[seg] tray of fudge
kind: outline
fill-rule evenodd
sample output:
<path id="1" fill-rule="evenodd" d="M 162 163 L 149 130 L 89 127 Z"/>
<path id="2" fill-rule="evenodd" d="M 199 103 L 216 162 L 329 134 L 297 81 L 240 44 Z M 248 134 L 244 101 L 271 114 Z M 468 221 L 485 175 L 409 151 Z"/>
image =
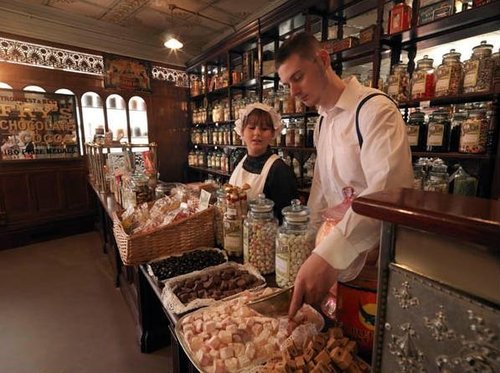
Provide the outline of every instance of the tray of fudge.
<path id="1" fill-rule="evenodd" d="M 329 372 L 367 373 L 371 371 L 369 366 L 356 356 L 356 343 L 343 336 L 341 328 L 332 328 L 321 334 L 324 324 L 323 317 L 315 309 L 305 304 L 291 321 L 286 315 L 276 318 L 263 316 L 247 306 L 248 302 L 277 290 L 267 288 L 253 291 L 246 291 L 232 298 L 202 309 L 197 310 L 182 317 L 176 325 L 176 334 L 181 345 L 194 366 L 202 373 L 269 373 L 310 372 L 314 373 Z"/>
<path id="2" fill-rule="evenodd" d="M 227 262 L 228 258 L 225 251 L 217 248 L 199 248 L 162 258 L 149 262 L 146 267 L 148 273 L 156 282 L 160 288 L 164 288 L 164 281 L 182 275 L 196 271 L 202 270 L 208 267 L 222 264 Z"/>
<path id="3" fill-rule="evenodd" d="M 211 305 L 221 300 L 232 297 L 243 291 L 262 288 L 266 284 L 265 280 L 255 267 L 248 264 L 244 265 L 232 262 L 228 262 L 222 264 L 210 267 L 172 278 L 164 282 L 165 285 L 162 291 L 161 298 L 162 302 L 168 309 L 177 314 L 181 314 L 202 307 Z"/>

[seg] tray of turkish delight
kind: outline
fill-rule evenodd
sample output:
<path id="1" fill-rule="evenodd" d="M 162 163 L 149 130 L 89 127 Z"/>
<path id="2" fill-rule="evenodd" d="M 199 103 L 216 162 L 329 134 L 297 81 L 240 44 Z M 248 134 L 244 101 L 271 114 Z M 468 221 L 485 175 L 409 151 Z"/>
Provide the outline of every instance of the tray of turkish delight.
<path id="1" fill-rule="evenodd" d="M 161 294 L 161 300 L 165 307 L 177 314 L 181 314 L 202 307 L 211 305 L 221 300 L 234 296 L 242 291 L 262 288 L 267 284 L 265 280 L 255 267 L 249 264 L 244 265 L 232 262 L 222 264 L 186 274 L 167 280 Z"/>
<path id="2" fill-rule="evenodd" d="M 192 363 L 202 373 L 260 372 L 268 368 L 264 364 L 279 361 L 287 350 L 293 345 L 303 346 L 311 338 L 319 334 L 324 325 L 323 317 L 309 305 L 304 305 L 292 320 L 285 316 L 279 318 L 265 317 L 250 308 L 246 304 L 260 296 L 272 293 L 274 289 L 266 288 L 255 291 L 246 291 L 232 298 L 202 309 L 197 310 L 182 317 L 176 325 L 176 333 L 179 341 Z"/>
<path id="3" fill-rule="evenodd" d="M 168 256 L 148 263 L 146 267 L 149 275 L 154 279 L 155 279 L 158 286 L 163 287 L 163 281 L 182 275 L 207 268 L 213 266 L 222 264 L 228 261 L 226 251 L 216 248 L 199 248 L 179 254 Z"/>

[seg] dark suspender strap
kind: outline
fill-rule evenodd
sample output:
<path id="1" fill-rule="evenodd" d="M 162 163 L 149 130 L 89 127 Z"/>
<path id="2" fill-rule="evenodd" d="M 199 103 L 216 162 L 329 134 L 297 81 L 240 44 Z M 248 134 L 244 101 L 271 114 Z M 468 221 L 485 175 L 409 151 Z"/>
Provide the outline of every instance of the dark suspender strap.
<path id="1" fill-rule="evenodd" d="M 321 129 L 324 117 L 322 115 L 319 120 L 318 134 L 318 136 L 321 131 Z"/>
<path id="2" fill-rule="evenodd" d="M 362 106 L 371 98 L 375 96 L 384 96 L 391 100 L 394 104 L 396 104 L 392 98 L 385 94 L 381 92 L 376 92 L 378 93 L 373 93 L 368 95 L 361 100 L 356 110 L 356 115 L 355 119 L 356 131 L 360 148 L 362 147 L 363 143 L 363 139 L 359 126 L 359 113 Z"/>

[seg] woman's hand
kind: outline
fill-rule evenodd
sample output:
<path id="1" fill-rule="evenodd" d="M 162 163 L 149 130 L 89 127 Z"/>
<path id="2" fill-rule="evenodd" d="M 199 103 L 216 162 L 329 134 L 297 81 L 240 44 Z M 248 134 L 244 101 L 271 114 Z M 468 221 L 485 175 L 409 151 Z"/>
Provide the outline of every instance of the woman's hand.
<path id="1" fill-rule="evenodd" d="M 312 253 L 310 257 L 303 263 L 296 277 L 294 289 L 291 304 L 289 310 L 289 318 L 292 319 L 304 303 L 312 305 L 318 305 L 324 299 L 332 285 L 337 281 L 338 271 L 335 269 L 319 255 Z"/>

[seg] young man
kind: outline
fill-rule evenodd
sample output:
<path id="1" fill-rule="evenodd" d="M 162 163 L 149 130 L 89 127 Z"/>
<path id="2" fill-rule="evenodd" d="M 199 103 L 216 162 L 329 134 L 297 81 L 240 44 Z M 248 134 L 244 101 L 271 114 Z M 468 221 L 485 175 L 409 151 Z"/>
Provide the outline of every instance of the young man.
<path id="1" fill-rule="evenodd" d="M 404 121 L 394 102 L 382 95 L 375 95 L 363 103 L 359 111 L 359 134 L 356 127 L 356 111 L 362 100 L 373 93 L 382 93 L 375 89 L 364 87 L 353 77 L 341 80 L 332 69 L 329 55 L 312 35 L 300 32 L 283 43 L 276 55 L 276 65 L 281 81 L 290 87 L 291 94 L 298 97 L 309 107 L 317 106 L 320 117 L 315 130 L 315 145 L 317 149 L 317 158 L 308 205 L 311 209 L 313 223 L 319 223 L 323 211 L 342 202 L 342 188 L 351 186 L 357 195 L 364 195 L 387 189 L 412 186 L 413 180 L 410 149 L 407 139 Z M 363 266 L 367 253 L 378 246 L 380 222 L 359 215 L 349 209 L 342 220 L 318 246 L 302 266 L 296 278 L 294 294 L 289 313 L 292 318 L 303 303 L 319 304 L 339 277 L 345 281 L 354 268 L 355 276 Z"/>

